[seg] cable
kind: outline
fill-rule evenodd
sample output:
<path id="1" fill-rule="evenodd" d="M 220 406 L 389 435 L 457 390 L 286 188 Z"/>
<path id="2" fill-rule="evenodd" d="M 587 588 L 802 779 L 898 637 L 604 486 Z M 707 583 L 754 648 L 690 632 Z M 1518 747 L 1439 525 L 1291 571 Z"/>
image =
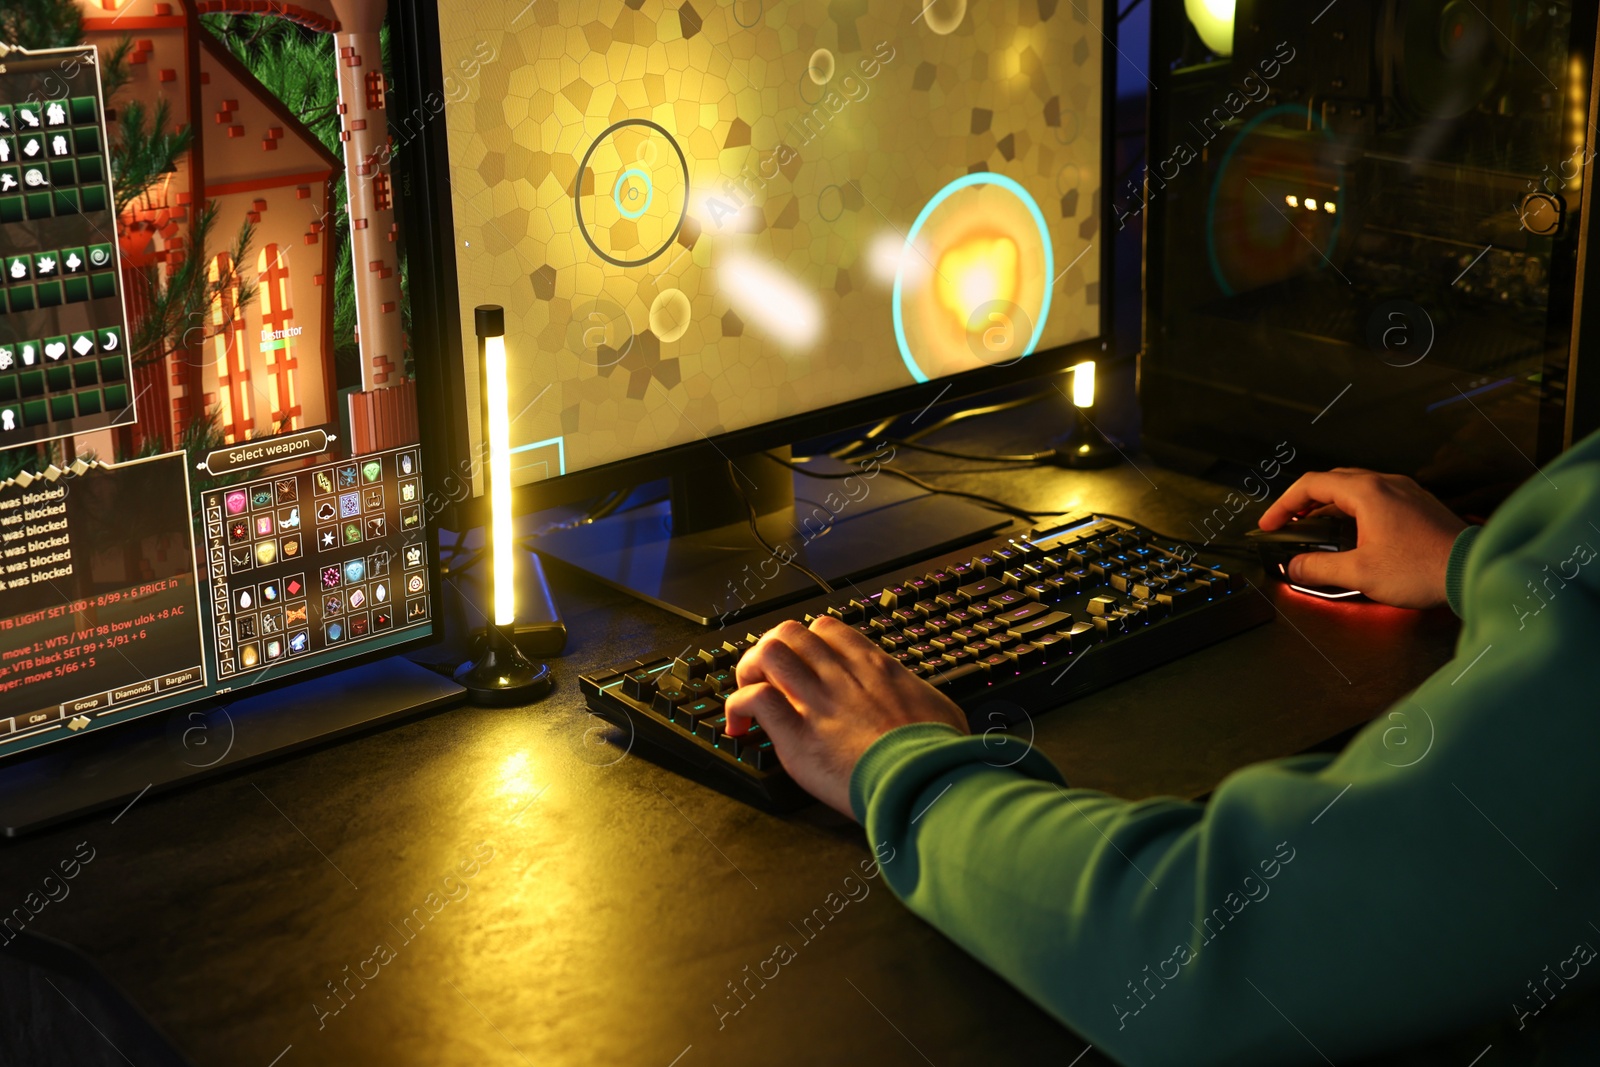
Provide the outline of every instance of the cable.
<path id="1" fill-rule="evenodd" d="M 940 456 L 977 462 L 990 462 L 1039 465 L 1057 456 L 1056 450 L 1020 455 L 985 455 L 948 450 L 919 444 L 909 439 L 885 438 L 892 445 Z"/>
<path id="2" fill-rule="evenodd" d="M 909 482 L 931 493 L 961 497 L 973 500 L 995 509 L 1029 520 L 1042 516 L 1054 516 L 1066 513 L 1058 511 L 1034 511 L 1022 508 L 988 496 L 937 486 L 907 472 L 886 466 L 880 466 L 878 470 Z M 787 468 L 810 477 L 829 479 L 840 479 L 860 476 L 860 471 L 838 472 L 818 472 L 810 470 L 797 463 L 785 460 L 770 453 L 761 453 L 766 458 Z"/>
<path id="3" fill-rule="evenodd" d="M 970 418 L 1015 408 L 1039 401 L 1053 395 L 1054 389 L 1041 389 L 1024 396 L 991 404 L 961 409 L 944 416 L 925 427 L 906 434 L 902 441 L 913 442 L 955 423 Z M 884 419 L 860 437 L 829 450 L 826 454 L 834 458 L 847 459 L 852 452 L 876 440 L 896 421 L 897 417 Z"/>
<path id="4" fill-rule="evenodd" d="M 738 479 L 738 472 L 733 462 L 730 458 L 727 462 L 727 469 L 729 480 L 736 494 L 745 505 L 750 530 L 757 542 L 773 557 L 783 562 L 786 558 L 766 539 L 759 529 L 755 507 L 746 494 Z M 787 563 L 795 568 L 815 583 L 825 592 L 830 594 L 835 592 L 834 588 L 821 576 L 798 561 L 792 553 L 787 558 Z"/>

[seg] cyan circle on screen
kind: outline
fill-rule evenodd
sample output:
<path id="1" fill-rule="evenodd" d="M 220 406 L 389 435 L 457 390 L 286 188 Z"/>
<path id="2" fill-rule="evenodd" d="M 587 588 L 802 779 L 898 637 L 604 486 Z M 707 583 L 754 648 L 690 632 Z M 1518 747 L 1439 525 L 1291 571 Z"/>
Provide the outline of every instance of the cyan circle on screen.
<path id="1" fill-rule="evenodd" d="M 620 174 L 614 186 L 613 198 L 620 213 L 631 221 L 644 215 L 653 199 L 653 184 L 648 174 L 640 168 L 629 168 Z M 636 176 L 644 182 L 646 193 L 644 204 L 636 211 L 631 212 L 623 205 L 622 198 L 623 185 L 630 176 Z"/>
<path id="2" fill-rule="evenodd" d="M 1044 251 L 1044 273 L 1047 278 L 1055 278 L 1052 244 L 1046 221 L 1036 201 L 1018 182 L 1004 175 L 987 172 L 965 174 L 948 184 L 932 197 L 916 218 L 906 236 L 905 245 L 908 249 L 912 247 L 931 214 L 948 198 L 964 188 L 980 185 L 994 185 L 1011 193 L 1023 203 L 1036 225 Z M 903 259 L 897 268 L 892 299 L 893 322 L 896 340 L 905 365 L 915 381 L 921 383 L 929 381 L 912 354 L 905 332 L 902 305 L 903 284 L 905 264 Z M 1033 354 L 1050 312 L 1053 287 L 1052 281 L 1044 289 L 1039 314 L 1028 342 L 1018 358 Z"/>

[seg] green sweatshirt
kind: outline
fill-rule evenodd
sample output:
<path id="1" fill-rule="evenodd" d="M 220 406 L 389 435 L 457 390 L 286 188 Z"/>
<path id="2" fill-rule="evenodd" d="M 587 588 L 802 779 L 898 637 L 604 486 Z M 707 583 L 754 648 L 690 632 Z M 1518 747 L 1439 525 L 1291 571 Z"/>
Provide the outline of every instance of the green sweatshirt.
<path id="1" fill-rule="evenodd" d="M 1591 435 L 1521 487 L 1485 527 L 1464 530 L 1451 553 L 1447 589 L 1463 624 L 1453 660 L 1372 722 L 1338 756 L 1310 755 L 1250 766 L 1225 778 L 1206 805 L 1163 798 L 1132 802 L 1068 786 L 1055 765 L 1020 740 L 960 735 L 944 724 L 899 727 L 872 744 L 852 773 L 851 799 L 893 891 L 913 910 L 1102 1051 L 1129 1064 L 1238 1064 L 1337 1063 L 1499 1022 L 1515 1033 L 1591 994 L 1600 975 L 1600 714 L 1600 435 Z"/>

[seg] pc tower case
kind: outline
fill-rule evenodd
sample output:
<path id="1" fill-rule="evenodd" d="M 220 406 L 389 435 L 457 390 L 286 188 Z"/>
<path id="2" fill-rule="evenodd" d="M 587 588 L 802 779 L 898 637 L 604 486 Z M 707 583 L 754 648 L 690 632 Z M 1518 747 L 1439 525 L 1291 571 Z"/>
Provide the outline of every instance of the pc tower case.
<path id="1" fill-rule="evenodd" d="M 1447 496 L 1480 495 L 1490 504 L 1594 424 L 1595 402 L 1572 403 L 1573 391 L 1593 393 L 1578 352 L 1574 293 L 1579 292 L 1592 147 L 1596 5 L 1565 0 L 1346 0 L 1326 6 L 1239 0 L 1231 28 L 1181 0 L 1156 0 L 1152 14 L 1148 142 L 1146 166 L 1113 192 L 1119 226 L 1144 213 L 1146 292 L 1140 387 L 1146 448 L 1166 462 L 1196 470 L 1220 459 L 1251 465 L 1288 441 L 1306 466 L 1356 465 L 1408 473 Z"/>

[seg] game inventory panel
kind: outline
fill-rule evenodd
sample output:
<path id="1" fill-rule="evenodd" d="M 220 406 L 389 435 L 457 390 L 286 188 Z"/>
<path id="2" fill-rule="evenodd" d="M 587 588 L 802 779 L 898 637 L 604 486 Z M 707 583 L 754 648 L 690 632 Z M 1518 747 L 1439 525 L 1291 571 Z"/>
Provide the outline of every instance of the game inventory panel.
<path id="1" fill-rule="evenodd" d="M 203 497 L 206 553 L 218 679 L 222 681 L 321 651 L 343 646 L 429 620 L 427 557 L 418 449 L 412 447 L 209 491 Z"/>
<path id="2" fill-rule="evenodd" d="M 0 447 L 60 437 L 133 421 L 126 318 L 118 273 L 117 225 L 96 49 L 85 47 L 33 52 L 12 52 L 0 68 L 0 313 Z"/>

